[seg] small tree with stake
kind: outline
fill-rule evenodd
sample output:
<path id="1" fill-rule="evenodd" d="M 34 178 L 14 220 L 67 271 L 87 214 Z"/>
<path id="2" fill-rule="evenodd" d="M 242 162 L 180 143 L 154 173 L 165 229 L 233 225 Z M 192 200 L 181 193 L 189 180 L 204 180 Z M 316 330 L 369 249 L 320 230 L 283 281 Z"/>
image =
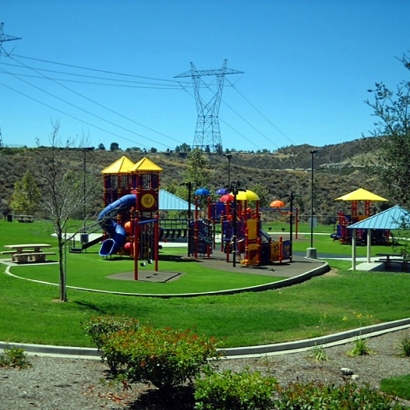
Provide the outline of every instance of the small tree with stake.
<path id="1" fill-rule="evenodd" d="M 89 192 L 93 189 L 95 183 L 90 178 L 89 183 L 84 184 L 85 176 L 81 171 L 77 171 L 70 169 L 69 165 L 66 161 L 66 151 L 70 145 L 67 141 L 65 148 L 60 147 L 58 134 L 59 132 L 59 123 L 52 123 L 53 128 L 50 138 L 50 147 L 38 147 L 38 157 L 37 168 L 34 172 L 38 182 L 41 193 L 40 206 L 50 220 L 52 224 L 57 237 L 58 244 L 59 264 L 59 296 L 61 301 L 67 301 L 66 284 L 66 273 L 64 267 L 64 247 L 66 240 L 64 233 L 68 219 L 82 208 Z"/>

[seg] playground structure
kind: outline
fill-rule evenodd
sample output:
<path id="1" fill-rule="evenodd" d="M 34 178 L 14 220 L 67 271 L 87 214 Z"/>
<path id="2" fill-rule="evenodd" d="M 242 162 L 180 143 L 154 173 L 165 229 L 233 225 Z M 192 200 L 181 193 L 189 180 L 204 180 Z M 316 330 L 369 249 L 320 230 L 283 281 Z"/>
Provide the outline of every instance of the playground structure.
<path id="1" fill-rule="evenodd" d="M 159 192 L 161 168 L 147 158 L 143 158 L 135 164 L 126 157 L 122 157 L 102 171 L 104 184 L 104 208 L 98 216 L 98 224 L 105 231 L 99 253 L 100 257 L 108 257 L 119 255 L 128 255 L 134 259 L 134 279 L 138 281 L 138 266 L 140 261 L 143 266 L 147 263 L 155 263 L 155 270 L 158 271 L 159 241 L 177 238 L 188 239 L 188 255 L 197 258 L 201 255 L 209 258 L 216 247 L 216 227 L 220 226 L 220 235 L 221 251 L 225 253 L 227 262 L 233 257 L 234 267 L 237 258 L 243 266 L 257 266 L 292 260 L 291 251 L 291 241 L 273 241 L 269 234 L 262 230 L 258 196 L 251 191 L 241 191 L 234 195 L 228 194 L 228 200 L 214 202 L 208 197 L 204 202 L 208 204 L 201 211 L 199 197 L 194 198 L 195 209 L 194 216 L 175 227 L 169 228 L 165 222 L 159 219 Z M 248 208 L 248 201 L 255 201 L 255 209 Z M 209 190 L 201 189 L 201 195 L 209 194 Z"/>
<path id="2" fill-rule="evenodd" d="M 347 215 L 342 211 L 337 211 L 337 219 L 336 232 L 331 235 L 333 239 L 338 241 L 343 244 L 352 244 L 352 230 L 347 227 L 361 221 L 371 216 L 372 212 L 372 203 L 377 202 L 385 202 L 388 200 L 362 188 L 356 190 L 335 199 L 337 201 L 346 201 L 351 202 L 351 214 Z M 389 245 L 391 242 L 391 233 L 387 230 L 376 230 L 372 232 L 371 240 L 373 245 Z M 364 246 L 367 242 L 367 229 L 360 229 L 356 231 L 356 242 Z M 362 203 L 362 214 L 360 214 L 360 203 Z"/>
<path id="3" fill-rule="evenodd" d="M 161 168 L 145 157 L 135 164 L 126 157 L 122 157 L 102 171 L 104 182 L 104 203 L 105 207 L 98 216 L 98 223 L 104 229 L 106 237 L 103 241 L 99 252 L 100 256 L 106 257 L 118 254 L 127 254 L 134 258 L 134 279 L 138 281 L 138 261 L 143 260 L 142 264 L 149 263 L 155 263 L 155 270 L 158 271 L 158 243 L 159 239 L 158 214 L 158 199 Z"/>
<path id="4" fill-rule="evenodd" d="M 190 222 L 190 243 L 191 255 L 197 258 L 200 253 L 208 258 L 216 247 L 216 227 L 220 226 L 220 250 L 226 254 L 226 262 L 230 262 L 231 254 L 235 266 L 237 258 L 242 266 L 254 266 L 267 265 L 277 262 L 281 263 L 287 260 L 292 261 L 290 240 L 273 241 L 269 234 L 262 229 L 261 216 L 259 208 L 259 197 L 251 191 L 240 191 L 237 196 L 229 193 L 222 195 L 219 201 L 213 202 L 208 197 L 207 216 L 199 219 L 199 203 L 198 196 L 195 200 L 196 207 L 194 220 Z M 255 201 L 255 209 L 248 208 L 248 201 Z"/>

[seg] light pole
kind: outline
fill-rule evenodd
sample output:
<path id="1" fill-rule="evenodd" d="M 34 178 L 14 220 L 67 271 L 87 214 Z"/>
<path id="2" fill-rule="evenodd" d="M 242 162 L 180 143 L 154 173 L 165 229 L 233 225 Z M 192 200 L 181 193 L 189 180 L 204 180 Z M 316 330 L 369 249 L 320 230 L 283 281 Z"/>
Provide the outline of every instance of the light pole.
<path id="1" fill-rule="evenodd" d="M 313 239 L 314 217 L 314 155 L 319 151 L 315 150 L 311 150 L 310 152 L 311 156 L 311 205 L 310 226 L 310 248 L 308 248 L 307 253 L 307 257 L 310 258 L 316 259 L 317 255 L 316 250 L 313 246 Z"/>
<path id="2" fill-rule="evenodd" d="M 86 213 L 87 197 L 87 182 L 86 173 L 87 169 L 86 165 L 87 161 L 87 151 L 91 151 L 95 148 L 91 147 L 83 147 L 83 231 L 85 234 L 86 228 L 85 229 L 86 223 L 86 219 L 87 211 Z"/>
<path id="3" fill-rule="evenodd" d="M 231 184 L 230 179 L 230 164 L 232 156 L 233 155 L 229 153 L 225 155 L 227 156 L 226 157 L 228 161 L 228 186 L 229 188 Z"/>
<path id="4" fill-rule="evenodd" d="M 292 258 L 293 232 L 293 203 L 295 195 L 294 192 L 291 192 L 290 194 L 283 196 L 289 198 L 290 211 L 289 214 L 290 218 L 289 219 L 290 224 L 289 237 L 290 237 L 289 242 L 289 258 L 290 262 L 293 262 Z"/>
<path id="5" fill-rule="evenodd" d="M 237 197 L 239 190 L 240 182 L 238 181 L 233 181 L 230 187 L 231 192 L 234 196 L 234 200 L 233 221 L 233 227 L 232 244 L 233 266 L 234 267 L 236 267 L 236 255 L 237 249 L 236 251 L 237 243 Z"/>
<path id="6" fill-rule="evenodd" d="M 192 182 L 188 182 L 184 183 L 179 184 L 185 186 L 186 186 L 188 190 L 188 215 L 187 234 L 187 238 L 188 242 L 187 247 L 187 256 L 190 257 L 191 255 L 191 249 L 190 245 L 191 239 L 191 231 L 190 227 L 191 219 L 191 212 L 192 192 Z"/>

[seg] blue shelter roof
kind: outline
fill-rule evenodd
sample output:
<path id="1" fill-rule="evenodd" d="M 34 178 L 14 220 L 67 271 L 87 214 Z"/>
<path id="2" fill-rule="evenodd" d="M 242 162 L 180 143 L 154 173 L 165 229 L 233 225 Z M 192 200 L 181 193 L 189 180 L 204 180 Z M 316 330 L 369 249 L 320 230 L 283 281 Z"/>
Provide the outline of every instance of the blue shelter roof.
<path id="1" fill-rule="evenodd" d="M 162 211 L 168 211 L 172 210 L 181 211 L 188 211 L 188 202 L 171 193 L 163 189 L 159 189 L 159 209 Z M 191 203 L 191 210 L 195 210 L 195 205 Z"/>
<path id="2" fill-rule="evenodd" d="M 348 226 L 348 229 L 379 229 L 388 230 L 399 229 L 403 218 L 409 218 L 410 216 L 409 212 L 397 205 L 386 210 L 365 219 L 361 221 Z"/>

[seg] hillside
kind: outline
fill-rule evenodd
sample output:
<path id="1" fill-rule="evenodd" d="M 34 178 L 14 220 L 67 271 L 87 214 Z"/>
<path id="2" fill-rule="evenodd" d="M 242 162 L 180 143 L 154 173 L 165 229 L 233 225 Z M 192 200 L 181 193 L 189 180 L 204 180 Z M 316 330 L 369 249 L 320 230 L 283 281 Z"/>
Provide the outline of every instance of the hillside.
<path id="1" fill-rule="evenodd" d="M 346 143 L 314 147 L 307 145 L 286 147 L 271 153 L 258 154 L 246 152 L 233 152 L 230 164 L 231 180 L 239 180 L 243 188 L 250 189 L 259 184 L 267 188 L 269 202 L 293 191 L 296 195 L 296 201 L 302 215 L 308 216 L 310 212 L 311 190 L 311 166 L 312 156 L 309 152 L 314 149 L 319 151 L 314 155 L 314 165 L 316 214 L 325 218 L 334 217 L 338 209 L 344 209 L 347 205 L 333 200 L 338 197 L 361 187 L 387 198 L 386 191 L 377 181 L 366 174 L 364 166 L 374 152 L 376 144 L 374 140 L 369 145 L 369 139 L 360 139 Z M 102 196 L 102 183 L 101 170 L 124 155 L 134 162 L 146 156 L 165 170 L 161 176 L 161 186 L 165 189 L 172 184 L 179 185 L 183 180 L 183 172 L 186 168 L 186 156 L 175 153 L 144 153 L 133 151 L 109 151 L 95 150 L 86 153 L 85 162 L 87 172 L 101 182 L 101 191 L 96 193 L 92 201 L 96 215 L 101 210 Z M 20 180 L 27 169 L 32 169 L 37 165 L 36 149 L 20 148 L 2 148 L 0 152 L 0 212 L 4 212 L 7 208 L 16 181 Z M 211 175 L 211 184 L 207 188 L 213 191 L 228 184 L 228 161 L 225 155 L 212 154 L 203 154 L 207 159 L 207 169 Z M 69 149 L 67 153 L 67 159 L 72 169 L 84 169 L 84 152 L 80 149 Z"/>

